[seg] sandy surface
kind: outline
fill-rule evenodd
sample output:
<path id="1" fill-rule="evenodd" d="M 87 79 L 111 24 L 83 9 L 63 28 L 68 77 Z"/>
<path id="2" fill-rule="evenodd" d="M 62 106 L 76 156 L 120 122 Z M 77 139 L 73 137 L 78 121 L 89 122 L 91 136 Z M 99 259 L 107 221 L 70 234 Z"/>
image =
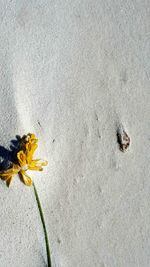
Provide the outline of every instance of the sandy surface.
<path id="1" fill-rule="evenodd" d="M 43 173 L 32 173 L 33 177 L 39 193 L 45 216 L 51 248 L 53 267 L 150 267 L 150 261 L 150 87 L 150 0 L 85 0 L 59 1 L 37 0 L 27 1 L 23 0 L 17 1 L 0 0 L 0 145 L 9 148 L 11 139 L 17 134 L 21 135 L 30 132 L 35 132 L 40 140 L 38 155 L 42 158 L 48 159 L 49 165 Z M 25 187 L 16 176 L 9 190 L 0 180 L 0 204 L 1 208 L 0 225 L 0 267 L 39 267 L 46 266 L 46 256 L 43 232 L 32 188 Z M 128 151 L 122 153 L 119 149 L 116 136 L 117 128 L 121 123 L 132 140 Z"/>

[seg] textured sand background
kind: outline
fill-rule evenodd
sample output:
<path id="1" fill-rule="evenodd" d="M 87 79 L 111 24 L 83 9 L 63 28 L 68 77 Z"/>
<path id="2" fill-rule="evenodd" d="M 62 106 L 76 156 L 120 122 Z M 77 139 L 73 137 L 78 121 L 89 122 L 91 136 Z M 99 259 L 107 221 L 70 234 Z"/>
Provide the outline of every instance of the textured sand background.
<path id="1" fill-rule="evenodd" d="M 29 132 L 35 132 L 40 140 L 38 155 L 42 158 L 48 159 L 49 165 L 43 173 L 32 173 L 39 193 L 45 216 L 51 248 L 53 267 L 150 267 L 150 261 L 150 4 L 149 0 L 60 0 L 16 1 L 0 0 L 0 145 L 9 148 L 11 139 L 17 134 L 22 135 Z M 46 256 L 43 232 L 32 188 L 25 187 L 16 176 L 9 190 L 1 180 L 0 183 L 0 267 L 39 267 L 46 266 Z M 125 154 L 119 150 L 116 137 L 117 125 L 122 123 L 131 138 L 131 146 Z"/>

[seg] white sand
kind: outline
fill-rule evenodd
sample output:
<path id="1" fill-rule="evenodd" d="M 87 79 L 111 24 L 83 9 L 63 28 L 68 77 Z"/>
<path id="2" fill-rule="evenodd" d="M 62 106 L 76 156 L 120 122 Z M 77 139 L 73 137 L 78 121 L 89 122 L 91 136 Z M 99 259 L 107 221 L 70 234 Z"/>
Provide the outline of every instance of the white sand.
<path id="1" fill-rule="evenodd" d="M 40 140 L 38 155 L 42 158 L 48 159 L 49 165 L 43 173 L 32 173 L 35 182 L 39 193 L 45 216 L 51 246 L 53 267 L 150 267 L 150 261 L 150 87 L 150 0 L 83 0 L 59 1 L 37 0 L 28 1 L 23 0 L 17 1 L 0 0 L 0 145 L 8 148 L 11 140 L 18 134 L 22 135 L 29 132 L 35 132 Z M 0 267 L 39 267 L 46 266 L 46 256 L 43 232 L 32 188 L 25 187 L 16 176 L 9 190 L 0 180 L 0 204 L 1 208 L 0 225 Z M 117 127 L 121 122 L 131 139 L 131 147 L 123 154 L 118 148 L 116 136 Z"/>

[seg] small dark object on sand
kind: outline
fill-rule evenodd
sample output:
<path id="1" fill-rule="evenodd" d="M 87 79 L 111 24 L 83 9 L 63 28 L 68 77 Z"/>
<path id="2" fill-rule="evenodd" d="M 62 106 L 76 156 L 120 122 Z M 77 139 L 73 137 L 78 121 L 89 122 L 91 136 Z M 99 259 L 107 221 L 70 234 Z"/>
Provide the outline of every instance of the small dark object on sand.
<path id="1" fill-rule="evenodd" d="M 119 146 L 120 150 L 123 152 L 125 152 L 129 146 L 130 144 L 130 138 L 124 129 L 122 125 L 120 125 L 117 130 L 117 139 Z"/>

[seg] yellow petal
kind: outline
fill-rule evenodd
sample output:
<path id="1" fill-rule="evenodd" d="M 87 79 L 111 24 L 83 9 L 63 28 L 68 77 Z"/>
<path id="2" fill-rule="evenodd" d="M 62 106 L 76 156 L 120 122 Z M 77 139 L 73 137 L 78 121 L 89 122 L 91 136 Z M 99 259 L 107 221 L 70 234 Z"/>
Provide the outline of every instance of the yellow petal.
<path id="1" fill-rule="evenodd" d="M 20 147 L 25 153 L 27 149 L 26 145 L 28 144 L 31 144 L 32 145 L 37 143 L 38 141 L 38 140 L 35 134 L 31 133 L 30 133 L 26 135 L 25 135 L 21 138 Z"/>
<path id="2" fill-rule="evenodd" d="M 20 170 L 20 166 L 17 164 L 13 164 L 12 168 L 14 173 L 15 174 L 19 172 Z"/>
<path id="3" fill-rule="evenodd" d="M 5 170 L 0 172 L 0 177 L 3 178 L 1 177 L 6 177 L 10 175 L 13 175 L 14 174 L 12 170 L 13 169 L 8 169 L 10 170 Z"/>
<path id="4" fill-rule="evenodd" d="M 26 152 L 28 152 L 32 151 L 32 153 L 34 153 L 38 146 L 36 143 L 32 143 L 28 142 L 30 143 L 26 143 Z"/>
<path id="5" fill-rule="evenodd" d="M 14 165 L 10 168 L 6 170 L 0 171 L 0 177 L 4 177 L 9 175 L 13 175 L 18 173 L 20 169 L 19 165 L 16 164 L 12 164 Z"/>
<path id="6" fill-rule="evenodd" d="M 27 161 L 25 153 L 24 154 L 23 150 L 22 150 L 18 152 L 17 155 L 17 156 L 20 166 L 23 166 L 27 164 Z"/>
<path id="7" fill-rule="evenodd" d="M 38 142 L 38 140 L 35 134 L 31 133 L 27 134 L 30 136 L 29 141 L 32 142 Z"/>
<path id="8" fill-rule="evenodd" d="M 8 174 L 4 176 L 1 176 L 1 179 L 5 181 L 11 177 L 13 176 Z"/>
<path id="9" fill-rule="evenodd" d="M 28 166 L 29 169 L 32 170 L 42 171 L 43 170 L 42 166 L 46 166 L 48 163 L 49 162 L 39 159 L 35 159 L 37 160 L 32 160 Z"/>
<path id="10" fill-rule="evenodd" d="M 31 133 L 29 133 L 25 136 L 22 137 L 24 138 L 22 138 L 24 142 L 28 143 L 27 142 L 33 143 L 37 143 L 38 141 L 38 140 L 35 134 Z"/>
<path id="11" fill-rule="evenodd" d="M 35 159 L 37 160 L 32 160 L 30 164 L 32 167 L 33 165 L 40 166 L 47 166 L 48 165 L 48 161 L 39 159 Z"/>
<path id="12" fill-rule="evenodd" d="M 7 186 L 9 187 L 10 184 L 13 178 L 13 176 L 12 175 L 8 175 L 4 177 L 1 177 L 2 180 L 6 181 Z"/>
<path id="13" fill-rule="evenodd" d="M 27 159 L 27 163 L 30 163 L 32 160 L 33 155 L 38 146 L 38 145 L 34 143 L 35 144 L 27 143 L 26 146 L 26 151 L 25 151 Z"/>
<path id="14" fill-rule="evenodd" d="M 43 171 L 43 168 L 40 166 L 30 166 L 29 164 L 28 168 L 29 170 L 42 171 Z"/>
<path id="15" fill-rule="evenodd" d="M 19 174 L 21 178 L 25 185 L 30 186 L 32 185 L 32 179 L 27 175 L 25 171 L 20 171 Z"/>
<path id="16" fill-rule="evenodd" d="M 13 164 L 12 167 L 6 170 L 0 172 L 0 178 L 5 181 L 6 181 L 7 186 L 9 187 L 10 184 L 12 180 L 14 175 L 18 173 L 20 171 L 20 167 L 19 165 Z"/>
<path id="17" fill-rule="evenodd" d="M 13 178 L 12 176 L 8 177 L 7 176 L 6 183 L 9 188 L 11 182 Z"/>

